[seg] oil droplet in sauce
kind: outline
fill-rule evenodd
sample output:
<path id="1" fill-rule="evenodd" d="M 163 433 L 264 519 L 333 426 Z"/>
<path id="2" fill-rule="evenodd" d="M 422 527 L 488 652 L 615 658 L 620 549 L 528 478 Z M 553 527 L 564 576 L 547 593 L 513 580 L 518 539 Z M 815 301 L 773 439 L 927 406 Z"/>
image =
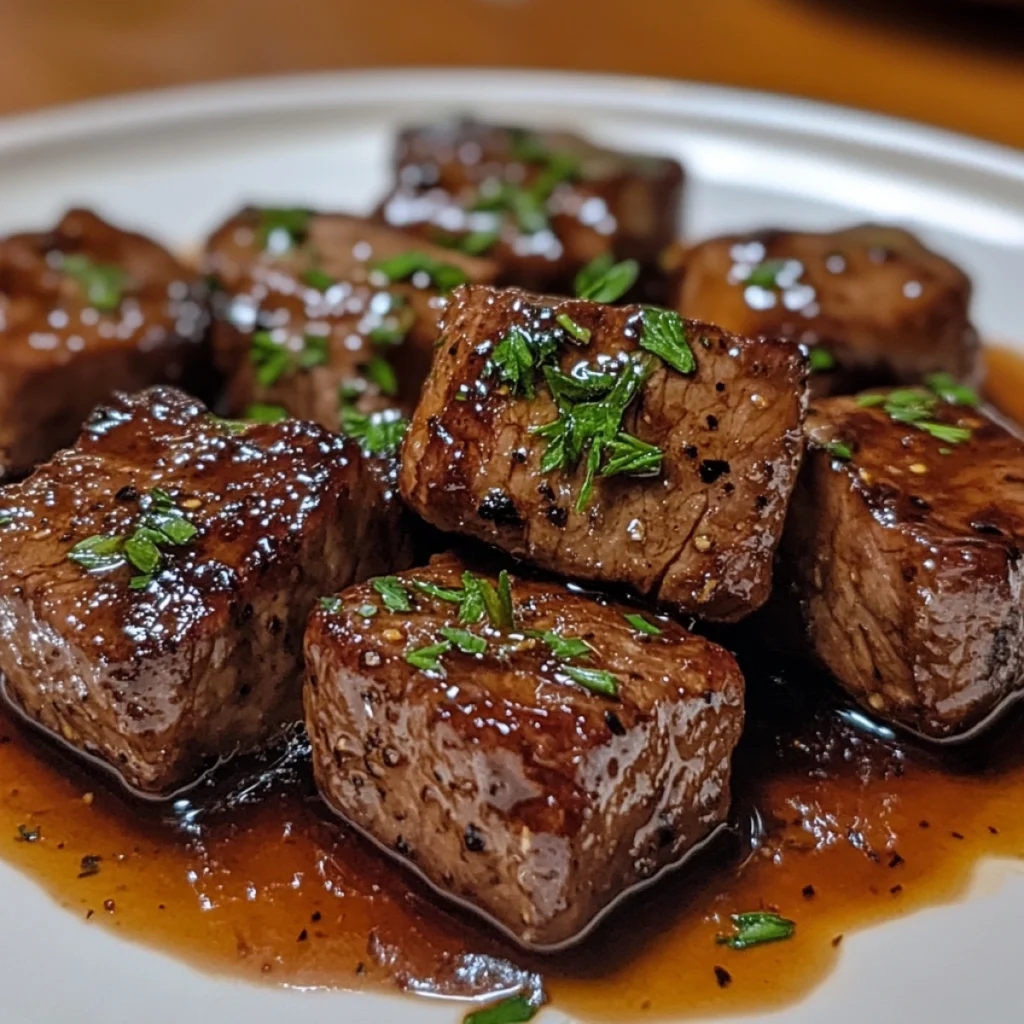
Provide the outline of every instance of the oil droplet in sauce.
<path id="1" fill-rule="evenodd" d="M 849 932 L 959 896 L 980 858 L 1019 855 L 1024 848 L 1024 760 L 1018 752 L 1024 712 L 1014 711 L 980 743 L 940 751 L 874 733 L 842 702 L 827 679 L 791 665 L 769 670 L 762 655 L 748 665 L 749 726 L 736 759 L 733 824 L 695 861 L 626 902 L 581 946 L 556 956 L 533 956 L 510 945 L 469 916 L 437 902 L 416 880 L 330 816 L 316 796 L 301 739 L 263 759 L 235 764 L 174 803 L 142 805 L 4 712 L 0 714 L 0 855 L 44 886 L 70 912 L 209 970 L 270 984 L 336 988 L 385 987 L 458 996 L 534 984 L 539 973 L 549 998 L 561 1009 L 594 1021 L 773 1010 L 799 997 L 826 976 Z M 793 940 L 739 953 L 715 944 L 734 912 L 773 910 L 798 923 Z M 988 354 L 994 378 L 989 394 L 1006 413 L 1024 418 L 1024 363 L 999 351 Z"/>

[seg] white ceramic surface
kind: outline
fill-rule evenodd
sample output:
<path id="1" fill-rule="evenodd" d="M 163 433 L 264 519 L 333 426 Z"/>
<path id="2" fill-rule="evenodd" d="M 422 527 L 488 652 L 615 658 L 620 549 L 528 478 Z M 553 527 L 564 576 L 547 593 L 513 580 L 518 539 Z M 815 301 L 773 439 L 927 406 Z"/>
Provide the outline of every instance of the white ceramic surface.
<path id="1" fill-rule="evenodd" d="M 70 203 L 90 203 L 122 223 L 149 231 L 180 247 L 191 247 L 226 213 L 246 200 L 366 209 L 385 184 L 390 134 L 403 121 L 467 112 L 494 119 L 573 127 L 619 147 L 673 154 L 684 160 L 690 175 L 685 225 L 690 236 L 769 225 L 826 227 L 869 218 L 899 222 L 918 230 L 930 244 L 953 255 L 976 279 L 976 320 L 987 337 L 1024 344 L 1024 154 L 897 121 L 776 97 L 676 83 L 567 75 L 438 71 L 318 76 L 244 82 L 115 100 L 0 121 L 0 232 L 45 224 Z M 57 907 L 35 886 L 0 862 L 0 1024 L 179 1024 L 183 1021 L 228 1024 L 454 1024 L 462 1014 L 452 1004 L 375 995 L 270 989 L 205 975 L 152 950 L 129 944 Z M 805 1001 L 776 1014 L 742 1020 L 803 1024 L 894 1024 L 900 1022 L 1007 1024 L 1024 1020 L 1024 979 L 1018 949 L 1024 906 L 1024 874 L 1014 865 L 992 865 L 970 900 L 899 919 L 846 940 L 838 970 Z M 566 1016 L 550 1008 L 537 1019 L 543 1024 L 565 1024 Z"/>

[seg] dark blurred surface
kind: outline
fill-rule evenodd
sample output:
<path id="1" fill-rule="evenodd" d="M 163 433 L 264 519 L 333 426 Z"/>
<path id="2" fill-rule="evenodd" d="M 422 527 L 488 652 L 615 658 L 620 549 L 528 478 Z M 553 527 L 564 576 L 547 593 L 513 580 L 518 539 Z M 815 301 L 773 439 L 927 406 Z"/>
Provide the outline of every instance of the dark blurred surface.
<path id="1" fill-rule="evenodd" d="M 907 117 L 1024 147 L 1024 6 L 1012 1 L 940 3 L 877 0 L 603 0 L 413 0 L 304 0 L 300 4 L 271 0 L 87 0 L 0 0 L 0 111 L 8 112 L 116 92 L 239 76 L 312 70 L 392 66 L 458 65 L 560 68 L 658 75 L 759 88 L 832 101 Z"/>

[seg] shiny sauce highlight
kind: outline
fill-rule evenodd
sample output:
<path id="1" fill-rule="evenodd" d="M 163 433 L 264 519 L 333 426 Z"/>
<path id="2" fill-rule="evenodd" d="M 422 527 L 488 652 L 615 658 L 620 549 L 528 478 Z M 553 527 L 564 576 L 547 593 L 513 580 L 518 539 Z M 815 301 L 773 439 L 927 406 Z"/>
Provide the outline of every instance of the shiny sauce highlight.
<path id="1" fill-rule="evenodd" d="M 510 945 L 468 915 L 439 903 L 409 874 L 331 816 L 317 798 L 300 738 L 263 758 L 232 764 L 176 802 L 140 804 L 104 774 L 89 769 L 5 711 L 0 712 L 0 854 L 91 927 L 108 928 L 203 968 L 265 984 L 346 989 L 372 987 L 473 998 L 542 984 L 547 997 L 562 1010 L 596 1021 L 767 1011 L 797 999 L 826 976 L 851 932 L 961 895 L 978 861 L 989 856 L 1019 857 L 1024 849 L 1024 756 L 1019 751 L 1024 712 L 1018 708 L 978 744 L 938 749 L 880 731 L 843 701 L 827 679 L 794 665 L 768 665 L 760 654 L 745 665 L 750 696 L 749 726 L 736 759 L 733 821 L 698 858 L 621 905 L 582 946 L 556 956 L 533 956 Z M 767 909 L 797 921 L 794 939 L 739 953 L 715 943 L 733 913 Z M 1000 373 L 992 398 L 1024 395 L 1024 363 L 1004 351 L 989 357 Z M 1024 416 L 1024 408 L 1003 404 L 1004 412 Z M 459 1020 L 466 1007 L 452 1005 L 452 1021 Z"/>

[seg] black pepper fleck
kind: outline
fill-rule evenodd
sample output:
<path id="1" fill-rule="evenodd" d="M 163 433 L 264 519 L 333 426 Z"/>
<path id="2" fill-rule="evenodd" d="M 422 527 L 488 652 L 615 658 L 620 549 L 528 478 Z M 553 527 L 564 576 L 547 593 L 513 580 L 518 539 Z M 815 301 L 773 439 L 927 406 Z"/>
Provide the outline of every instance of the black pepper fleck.
<path id="1" fill-rule="evenodd" d="M 705 459 L 700 463 L 699 472 L 700 477 L 703 483 L 710 485 L 719 479 L 722 475 L 727 474 L 732 470 L 727 460 L 711 459 Z"/>
<path id="2" fill-rule="evenodd" d="M 465 847 L 471 852 L 477 853 L 485 850 L 486 846 L 483 833 L 472 823 L 468 823 L 466 827 L 464 835 Z"/>
<path id="3" fill-rule="evenodd" d="M 732 982 L 732 977 L 729 971 L 723 967 L 717 965 L 713 968 L 717 982 L 720 988 L 727 988 Z"/>

